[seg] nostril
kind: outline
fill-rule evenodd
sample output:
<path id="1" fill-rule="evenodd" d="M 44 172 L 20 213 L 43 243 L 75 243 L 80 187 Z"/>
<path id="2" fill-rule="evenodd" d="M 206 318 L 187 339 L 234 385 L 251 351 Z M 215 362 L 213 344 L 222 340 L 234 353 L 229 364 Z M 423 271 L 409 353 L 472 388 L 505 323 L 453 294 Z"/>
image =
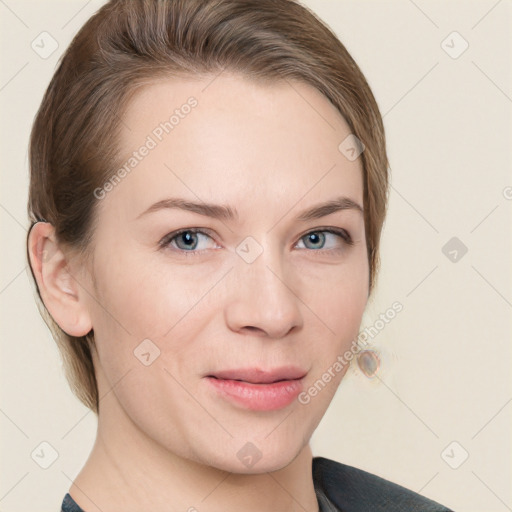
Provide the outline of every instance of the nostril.
<path id="1" fill-rule="evenodd" d="M 264 334 L 264 331 L 261 329 L 257 327 L 251 326 L 247 326 L 243 328 L 242 327 L 242 332 L 244 331 L 248 331 L 251 333 L 257 333 L 262 332 L 260 333 Z"/>

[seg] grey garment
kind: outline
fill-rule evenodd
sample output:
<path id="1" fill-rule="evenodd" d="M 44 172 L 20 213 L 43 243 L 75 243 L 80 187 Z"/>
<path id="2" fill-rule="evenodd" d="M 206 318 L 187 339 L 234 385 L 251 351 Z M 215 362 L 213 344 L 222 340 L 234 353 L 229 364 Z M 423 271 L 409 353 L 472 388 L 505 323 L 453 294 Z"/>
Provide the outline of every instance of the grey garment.
<path id="1" fill-rule="evenodd" d="M 70 495 L 71 494 L 67 493 L 64 498 L 61 508 L 61 512 L 84 512 L 76 503 Z"/>
<path id="2" fill-rule="evenodd" d="M 362 470 L 322 457 L 313 457 L 312 472 L 314 487 L 318 502 L 320 512 L 454 512 L 442 505 L 394 483 Z M 85 512 L 76 503 L 68 493 L 64 498 L 62 505 L 61 512 Z"/>
<path id="3" fill-rule="evenodd" d="M 313 480 L 316 486 L 322 490 L 337 510 L 345 512 L 454 512 L 452 510 L 419 494 L 385 479 L 357 468 L 340 463 L 336 461 L 321 457 L 313 457 Z"/>
<path id="4" fill-rule="evenodd" d="M 334 505 L 320 488 L 315 487 L 315 491 L 317 498 L 319 506 L 319 512 L 343 512 L 338 508 L 334 506 Z"/>

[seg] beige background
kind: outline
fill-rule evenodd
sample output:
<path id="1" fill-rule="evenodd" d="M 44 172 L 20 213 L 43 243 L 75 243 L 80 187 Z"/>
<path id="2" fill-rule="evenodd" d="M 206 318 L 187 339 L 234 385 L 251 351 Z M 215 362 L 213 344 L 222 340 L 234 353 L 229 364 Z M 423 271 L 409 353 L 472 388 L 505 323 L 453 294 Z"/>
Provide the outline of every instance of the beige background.
<path id="1" fill-rule="evenodd" d="M 370 325 L 397 300 L 405 307 L 371 342 L 382 353 L 383 367 L 378 379 L 369 380 L 354 368 L 346 378 L 312 440 L 313 452 L 376 473 L 460 511 L 504 512 L 512 509 L 511 484 L 511 330 L 512 287 L 511 278 L 511 210 L 512 206 L 511 145 L 512 136 L 511 37 L 511 0 L 450 1 L 412 0 L 377 1 L 357 0 L 307 0 L 307 4 L 334 29 L 364 71 L 384 115 L 392 173 L 389 212 L 383 235 L 381 279 L 373 302 L 368 307 L 363 326 Z M 67 386 L 56 347 L 37 310 L 25 257 L 26 209 L 28 182 L 27 145 L 32 121 L 58 59 L 78 29 L 104 1 L 27 1 L 0 0 L 2 60 L 0 83 L 2 169 L 0 195 L 1 257 L 0 289 L 1 319 L 1 396 L 0 407 L 1 451 L 0 510 L 4 512 L 57 511 L 65 493 L 86 459 L 95 438 L 95 416 L 76 400 Z M 42 59 L 31 47 L 31 42 L 46 30 L 60 45 L 51 56 Z M 58 459 L 47 469 L 42 469 L 30 455 L 45 440 L 58 451 Z M 457 262 L 451 261 L 441 249 L 455 236 L 469 249 Z M 452 57 L 463 48 L 464 40 L 470 45 L 457 59 Z"/>

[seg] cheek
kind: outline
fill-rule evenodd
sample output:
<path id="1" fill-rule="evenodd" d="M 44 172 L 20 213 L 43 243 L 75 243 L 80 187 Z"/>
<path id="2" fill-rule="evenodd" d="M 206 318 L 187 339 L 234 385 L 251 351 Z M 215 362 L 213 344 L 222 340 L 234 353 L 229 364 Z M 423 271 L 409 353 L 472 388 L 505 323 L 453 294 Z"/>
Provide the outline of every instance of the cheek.
<path id="1" fill-rule="evenodd" d="M 310 307 L 329 328 L 327 331 L 338 339 L 345 337 L 347 333 L 357 333 L 368 298 L 369 270 L 368 262 L 361 250 L 361 255 L 358 254 L 339 267 L 323 268 L 321 272 L 315 276 L 309 275 L 305 276 L 308 290 L 305 301 L 309 302 Z"/>
<path id="2" fill-rule="evenodd" d="M 159 255 L 137 254 L 133 251 L 127 256 L 128 251 L 119 251 L 115 262 L 102 263 L 98 273 L 101 277 L 98 293 L 98 304 L 92 304 L 98 316 L 99 325 L 110 330 L 110 334 L 118 333 L 118 338 L 130 338 L 133 343 L 140 343 L 144 338 L 158 339 L 164 336 L 187 315 L 197 301 L 198 297 L 208 289 L 207 284 L 200 277 L 191 279 L 191 274 L 183 276 L 183 269 L 167 264 Z"/>
<path id="3" fill-rule="evenodd" d="M 178 376 L 160 358 L 150 365 L 146 367 L 138 362 L 131 367 L 129 372 L 118 377 L 119 382 L 115 386 L 112 392 L 105 395 L 104 402 L 105 408 L 111 410 L 111 416 L 119 418 L 125 415 L 142 431 L 152 439 L 178 453 L 188 457 L 188 437 L 191 425 L 206 425 L 213 428 L 208 422 L 209 418 L 194 397 L 197 393 L 196 389 L 188 384 L 185 389 L 180 383 L 182 379 Z"/>
<path id="4" fill-rule="evenodd" d="M 116 264 L 102 265 L 102 269 L 109 268 L 108 272 L 99 273 L 97 300 L 91 301 L 95 338 L 100 362 L 108 382 L 112 385 L 130 371 L 129 380 L 135 382 L 133 394 L 127 392 L 127 397 L 135 396 L 144 389 L 158 389 L 173 378 L 164 371 L 164 367 L 181 380 L 184 367 L 191 373 L 195 372 L 196 348 L 194 344 L 210 319 L 210 313 L 213 309 L 207 297 L 201 301 L 215 282 L 212 274 L 204 276 L 197 274 L 192 267 L 174 268 L 157 258 L 149 264 L 147 254 L 145 258 L 125 257 L 117 259 Z M 144 362 L 151 362 L 149 367 L 144 367 Z M 155 368 L 160 368 L 160 372 L 152 373 Z"/>
<path id="5" fill-rule="evenodd" d="M 338 272 L 333 272 L 322 280 L 322 285 L 316 288 L 316 293 L 311 296 L 309 307 L 316 313 L 325 335 L 317 339 L 319 350 L 313 356 L 317 358 L 315 372 L 317 378 L 331 367 L 345 351 L 350 351 L 357 339 L 368 298 L 368 261 L 361 259 L 354 260 L 354 265 L 348 265 Z M 333 383 L 339 382 L 348 368 L 348 364 L 344 364 L 342 370 L 338 365 L 334 371 L 335 377 L 331 379 Z"/>
<path id="6" fill-rule="evenodd" d="M 321 373 L 325 371 L 334 364 L 337 359 L 355 346 L 359 332 L 363 314 L 366 304 L 366 295 L 360 293 L 359 296 L 352 294 L 347 290 L 343 290 L 336 293 L 330 293 L 330 302 L 326 302 L 325 317 L 325 322 L 329 329 L 327 335 L 321 338 L 320 343 L 320 349 L 317 354 L 317 366 L 316 371 Z M 340 380 L 347 368 L 343 367 L 343 371 L 340 369 L 335 370 L 337 375 L 341 373 Z"/>
<path id="7" fill-rule="evenodd" d="M 331 280 L 330 285 L 323 288 L 323 296 L 316 301 L 317 310 L 321 311 L 320 318 L 328 328 L 322 329 L 326 334 L 315 337 L 314 348 L 310 353 L 312 365 L 310 374 L 305 382 L 304 390 L 298 398 L 299 402 L 309 411 L 314 411 L 318 422 L 332 400 L 341 381 L 348 370 L 353 359 L 358 335 L 364 311 L 367 301 L 367 279 L 356 277 L 350 279 L 344 278 L 340 277 L 339 281 Z"/>

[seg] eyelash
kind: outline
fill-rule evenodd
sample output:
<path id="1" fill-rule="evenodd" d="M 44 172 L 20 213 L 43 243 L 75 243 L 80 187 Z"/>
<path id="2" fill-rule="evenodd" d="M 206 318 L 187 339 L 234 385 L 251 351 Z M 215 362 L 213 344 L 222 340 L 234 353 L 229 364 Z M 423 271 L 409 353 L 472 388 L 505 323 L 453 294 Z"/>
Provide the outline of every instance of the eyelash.
<path id="1" fill-rule="evenodd" d="M 329 233 L 337 235 L 342 238 L 347 245 L 353 246 L 354 242 L 348 232 L 342 229 L 328 228 L 325 229 L 321 228 L 317 228 L 317 229 L 307 232 L 299 238 L 299 241 L 308 236 L 315 233 Z M 185 228 L 168 234 L 159 242 L 159 246 L 163 248 L 168 248 L 171 241 L 184 233 L 196 233 L 203 234 L 211 238 L 212 238 L 210 234 L 198 228 Z M 177 248 L 173 248 L 169 249 L 185 254 L 187 256 L 196 256 L 201 254 L 204 250 L 195 250 L 187 251 Z M 337 249 L 308 249 L 313 252 L 326 251 L 337 251 Z"/>

